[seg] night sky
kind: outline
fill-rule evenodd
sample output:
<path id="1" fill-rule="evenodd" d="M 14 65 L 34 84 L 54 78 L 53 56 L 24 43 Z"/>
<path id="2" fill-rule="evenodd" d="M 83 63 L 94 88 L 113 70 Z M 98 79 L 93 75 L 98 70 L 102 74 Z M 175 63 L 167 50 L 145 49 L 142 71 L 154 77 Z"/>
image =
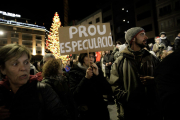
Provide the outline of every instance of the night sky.
<path id="1" fill-rule="evenodd" d="M 35 22 L 36 20 L 37 25 L 38 25 L 42 26 L 44 22 L 47 30 L 49 30 L 52 23 L 52 19 L 54 16 L 55 12 L 59 12 L 58 13 L 63 26 L 64 25 L 63 4 L 63 0 L 45 1 L 40 2 L 36 0 L 36 1 L 31 0 L 31 1 L 18 2 L 16 1 L 5 1 L 1 2 L 0 6 L 0 10 L 21 15 L 21 18 L 25 18 L 30 19 L 33 23 L 33 21 Z M 101 8 L 99 7 L 105 2 L 110 0 L 69 0 L 69 21 L 74 20 L 80 20 L 86 17 Z"/>

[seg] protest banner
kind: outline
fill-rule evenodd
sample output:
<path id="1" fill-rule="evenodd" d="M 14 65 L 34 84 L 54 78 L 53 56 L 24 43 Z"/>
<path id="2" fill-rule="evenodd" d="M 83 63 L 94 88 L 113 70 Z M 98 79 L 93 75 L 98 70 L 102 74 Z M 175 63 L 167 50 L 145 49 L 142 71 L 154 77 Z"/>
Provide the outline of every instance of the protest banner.
<path id="1" fill-rule="evenodd" d="M 81 25 L 66 27 L 60 27 L 59 30 L 60 51 L 60 54 L 63 55 L 71 54 L 86 53 L 87 51 L 92 52 L 100 51 L 113 50 L 113 44 L 110 27 L 110 23 L 96 23 L 98 24 L 93 24 Z"/>

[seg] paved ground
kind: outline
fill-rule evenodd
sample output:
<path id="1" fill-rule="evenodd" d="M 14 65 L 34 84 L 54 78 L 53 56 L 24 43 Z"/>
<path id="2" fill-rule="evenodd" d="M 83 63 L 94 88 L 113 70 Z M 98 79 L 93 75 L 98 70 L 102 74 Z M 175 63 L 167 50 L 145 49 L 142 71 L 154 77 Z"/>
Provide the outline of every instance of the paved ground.
<path id="1" fill-rule="evenodd" d="M 112 105 L 108 105 L 108 109 L 110 114 L 110 120 L 117 120 L 117 116 L 116 105 L 114 104 Z"/>

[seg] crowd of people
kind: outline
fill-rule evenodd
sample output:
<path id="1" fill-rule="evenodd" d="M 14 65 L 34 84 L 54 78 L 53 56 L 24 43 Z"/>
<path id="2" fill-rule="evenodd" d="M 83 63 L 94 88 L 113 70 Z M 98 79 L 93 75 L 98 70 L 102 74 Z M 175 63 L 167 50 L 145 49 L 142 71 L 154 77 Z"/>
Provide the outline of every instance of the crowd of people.
<path id="1" fill-rule="evenodd" d="M 107 107 L 109 102 L 113 102 L 117 107 L 117 120 L 130 120 L 134 119 L 143 120 L 162 120 L 177 119 L 180 105 L 178 95 L 180 91 L 179 83 L 179 70 L 175 70 L 176 67 L 180 66 L 179 62 L 180 58 L 180 32 L 176 38 L 172 46 L 166 36 L 166 32 L 161 32 L 159 37 L 155 37 L 155 44 L 149 43 L 144 29 L 140 27 L 133 27 L 126 31 L 125 38 L 126 42 L 123 44 L 117 40 L 114 50 L 104 51 L 101 52 L 101 58 L 96 62 L 96 52 L 84 53 L 80 53 L 76 61 L 72 59 L 65 64 L 63 64 L 61 59 L 56 59 L 54 55 L 50 53 L 47 53 L 40 62 L 30 63 L 31 57 L 30 51 L 22 45 L 14 44 L 9 44 L 0 48 L 0 69 L 1 73 L 0 90 L 0 120 L 44 120 L 48 119 L 55 120 L 110 120 L 109 112 Z"/>

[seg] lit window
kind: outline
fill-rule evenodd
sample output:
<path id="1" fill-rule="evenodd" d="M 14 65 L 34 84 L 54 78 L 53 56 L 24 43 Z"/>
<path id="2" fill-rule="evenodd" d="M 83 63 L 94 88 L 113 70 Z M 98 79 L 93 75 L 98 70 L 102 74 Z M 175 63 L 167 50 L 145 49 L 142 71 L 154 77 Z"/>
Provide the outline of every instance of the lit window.
<path id="1" fill-rule="evenodd" d="M 0 31 L 0 35 L 3 35 L 4 34 L 3 31 Z"/>
<path id="2" fill-rule="evenodd" d="M 124 10 L 124 8 L 121 9 Z"/>
<path id="3" fill-rule="evenodd" d="M 126 22 L 129 23 L 129 21 Z"/>
<path id="4" fill-rule="evenodd" d="M 128 12 L 128 10 L 125 11 Z"/>
<path id="5" fill-rule="evenodd" d="M 125 22 L 125 19 L 122 21 Z"/>

